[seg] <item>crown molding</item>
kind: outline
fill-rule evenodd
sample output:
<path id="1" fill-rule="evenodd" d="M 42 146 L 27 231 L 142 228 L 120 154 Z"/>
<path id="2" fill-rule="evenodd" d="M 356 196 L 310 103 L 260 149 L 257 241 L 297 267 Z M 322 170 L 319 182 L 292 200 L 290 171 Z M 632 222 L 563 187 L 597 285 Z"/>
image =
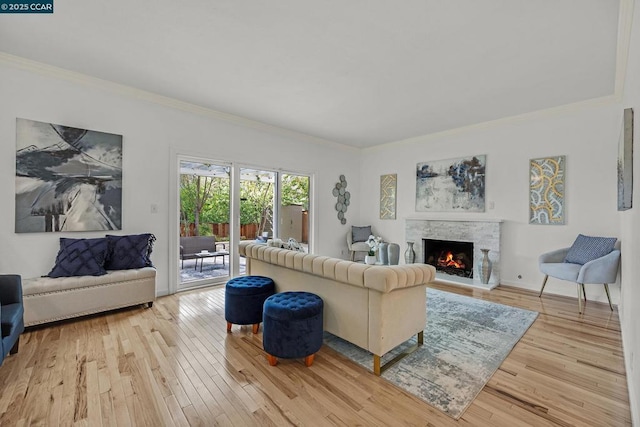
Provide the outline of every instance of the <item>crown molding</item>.
<path id="1" fill-rule="evenodd" d="M 276 126 L 228 113 L 223 112 L 166 96 L 91 76 L 3 52 L 0 52 L 0 63 L 12 67 L 46 76 L 68 81 L 89 87 L 96 88 L 129 98 L 141 100 L 174 109 L 222 121 L 249 128 L 321 145 L 326 145 L 348 151 L 357 152 L 362 149 L 289 129 Z"/>

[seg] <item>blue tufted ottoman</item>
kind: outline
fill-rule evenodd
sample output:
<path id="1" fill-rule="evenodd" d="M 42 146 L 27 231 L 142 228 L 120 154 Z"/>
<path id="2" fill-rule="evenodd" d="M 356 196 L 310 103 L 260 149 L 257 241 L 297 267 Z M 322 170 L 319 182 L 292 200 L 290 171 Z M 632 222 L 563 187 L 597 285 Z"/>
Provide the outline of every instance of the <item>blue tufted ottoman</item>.
<path id="1" fill-rule="evenodd" d="M 257 334 L 261 320 L 264 301 L 275 292 L 275 285 L 273 280 L 267 277 L 261 276 L 242 276 L 231 279 L 227 283 L 225 289 L 225 318 L 227 322 L 227 332 L 231 332 L 232 324 L 244 325 L 253 324 L 253 333 Z"/>
<path id="2" fill-rule="evenodd" d="M 278 358 L 305 358 L 305 365 L 310 367 L 313 362 L 315 354 L 323 344 L 323 300 L 317 295 L 306 292 L 284 292 L 275 294 L 266 299 L 264 304 L 263 323 L 263 347 L 267 354 L 268 361 L 271 366 L 275 366 Z"/>

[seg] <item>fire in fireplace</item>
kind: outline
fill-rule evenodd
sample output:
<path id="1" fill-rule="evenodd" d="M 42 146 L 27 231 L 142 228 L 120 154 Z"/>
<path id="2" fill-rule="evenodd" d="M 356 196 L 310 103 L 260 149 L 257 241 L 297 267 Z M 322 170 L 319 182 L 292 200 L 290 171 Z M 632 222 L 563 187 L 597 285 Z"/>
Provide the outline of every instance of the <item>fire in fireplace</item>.
<path id="1" fill-rule="evenodd" d="M 432 265 L 439 271 L 452 275 L 469 278 L 473 278 L 473 242 L 467 242 L 430 239 L 423 239 L 423 243 L 424 263 Z"/>

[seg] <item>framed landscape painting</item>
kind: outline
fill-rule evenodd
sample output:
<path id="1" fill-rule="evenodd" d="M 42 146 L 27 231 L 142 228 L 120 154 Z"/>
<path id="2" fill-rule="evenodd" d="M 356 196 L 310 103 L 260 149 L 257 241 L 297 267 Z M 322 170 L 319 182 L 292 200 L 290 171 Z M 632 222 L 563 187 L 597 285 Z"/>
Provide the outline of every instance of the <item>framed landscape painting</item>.
<path id="1" fill-rule="evenodd" d="M 485 212 L 485 177 L 486 155 L 469 157 L 418 163 L 416 170 L 416 211 L 425 212 L 459 211 L 466 212 Z"/>
<path id="2" fill-rule="evenodd" d="M 121 230 L 122 214 L 122 136 L 113 134 L 18 118 L 16 122 L 16 182 L 15 205 L 15 233 L 43 232 Z"/>
<path id="3" fill-rule="evenodd" d="M 566 165 L 565 156 L 558 156 L 533 159 L 530 160 L 530 181 L 529 204 L 529 223 L 533 224 L 556 225 L 561 225 L 565 223 L 565 167 Z"/>

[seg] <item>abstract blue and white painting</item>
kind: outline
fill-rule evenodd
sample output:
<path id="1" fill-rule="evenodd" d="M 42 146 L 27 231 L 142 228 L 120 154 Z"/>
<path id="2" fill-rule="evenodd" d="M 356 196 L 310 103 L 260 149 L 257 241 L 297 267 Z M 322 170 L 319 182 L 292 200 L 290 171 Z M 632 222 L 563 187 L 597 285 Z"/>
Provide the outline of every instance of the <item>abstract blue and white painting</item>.
<path id="1" fill-rule="evenodd" d="M 16 122 L 16 180 L 15 229 L 16 233 L 41 232 L 120 230 L 122 214 L 122 136 L 113 134 L 30 120 L 18 118 Z"/>
<path id="2" fill-rule="evenodd" d="M 485 212 L 485 177 L 486 155 L 478 155 L 478 156 L 418 163 L 416 171 L 416 211 L 423 212 L 441 212 L 446 211 Z"/>

